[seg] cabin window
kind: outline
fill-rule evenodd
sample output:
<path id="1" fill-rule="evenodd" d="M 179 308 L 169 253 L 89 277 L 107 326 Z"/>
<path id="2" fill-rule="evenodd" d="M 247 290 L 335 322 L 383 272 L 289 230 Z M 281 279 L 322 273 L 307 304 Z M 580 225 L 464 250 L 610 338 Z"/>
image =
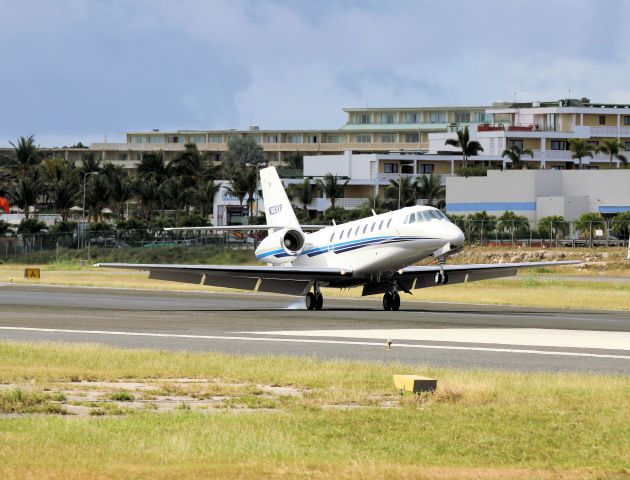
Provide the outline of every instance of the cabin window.
<path id="1" fill-rule="evenodd" d="M 384 221 L 381 221 L 379 225 L 379 230 L 381 230 L 383 226 Z"/>
<path id="2" fill-rule="evenodd" d="M 359 233 L 360 226 L 357 226 L 355 231 L 355 235 L 356 237 Z"/>
<path id="3" fill-rule="evenodd" d="M 366 224 L 363 229 L 363 234 L 365 234 L 367 230 L 367 226 L 369 225 Z"/>
<path id="4" fill-rule="evenodd" d="M 415 214 L 411 214 L 409 218 L 409 223 L 415 223 L 416 221 L 416 216 Z"/>
<path id="5" fill-rule="evenodd" d="M 344 233 L 343 229 L 340 234 L 339 239 L 340 241 L 343 237 Z"/>
<path id="6" fill-rule="evenodd" d="M 390 218 L 387 223 L 387 228 L 389 228 L 391 224 L 392 220 L 392 218 Z"/>
<path id="7" fill-rule="evenodd" d="M 432 217 L 428 211 L 421 211 L 423 212 L 418 212 L 418 215 L 422 217 L 422 220 L 427 221 L 431 220 Z"/>
<path id="8" fill-rule="evenodd" d="M 369 231 L 373 232 L 375 228 L 376 224 L 376 222 L 374 222 L 371 227 L 371 230 Z"/>
<path id="9" fill-rule="evenodd" d="M 432 215 L 432 217 L 439 220 L 440 219 L 441 219 L 440 215 L 438 214 L 437 210 L 432 210 L 428 212 Z"/>
<path id="10" fill-rule="evenodd" d="M 330 243 L 332 243 L 334 241 L 335 233 L 333 232 L 330 238 Z"/>
<path id="11" fill-rule="evenodd" d="M 407 224 L 409 221 L 409 216 L 407 215 L 404 220 L 403 223 L 403 224 Z"/>

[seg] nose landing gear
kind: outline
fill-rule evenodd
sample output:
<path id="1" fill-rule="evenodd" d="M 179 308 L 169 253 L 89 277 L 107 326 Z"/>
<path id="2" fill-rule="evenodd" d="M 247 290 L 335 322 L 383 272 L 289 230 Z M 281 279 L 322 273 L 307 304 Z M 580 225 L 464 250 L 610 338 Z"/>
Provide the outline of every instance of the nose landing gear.
<path id="1" fill-rule="evenodd" d="M 389 310 L 398 311 L 400 308 L 400 296 L 396 290 L 392 292 L 388 292 L 384 294 L 383 301 L 383 307 L 385 311 L 391 311 Z"/>

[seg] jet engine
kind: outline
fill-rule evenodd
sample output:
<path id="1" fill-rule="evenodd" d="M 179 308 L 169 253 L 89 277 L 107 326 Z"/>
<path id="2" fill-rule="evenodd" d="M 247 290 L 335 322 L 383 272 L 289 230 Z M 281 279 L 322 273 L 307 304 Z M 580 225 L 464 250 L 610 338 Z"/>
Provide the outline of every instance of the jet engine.
<path id="1" fill-rule="evenodd" d="M 269 252 L 269 256 L 264 257 L 264 260 L 270 263 L 284 263 L 292 261 L 302 252 L 305 242 L 305 237 L 303 232 L 294 228 L 286 228 L 270 234 L 261 242 L 256 252 L 257 256 Z"/>

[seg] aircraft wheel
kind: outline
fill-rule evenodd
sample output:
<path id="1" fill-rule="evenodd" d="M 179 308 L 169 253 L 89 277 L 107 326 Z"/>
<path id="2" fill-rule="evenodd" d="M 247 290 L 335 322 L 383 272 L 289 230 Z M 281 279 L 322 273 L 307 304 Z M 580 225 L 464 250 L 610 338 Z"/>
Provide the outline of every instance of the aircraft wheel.
<path id="1" fill-rule="evenodd" d="M 320 292 L 320 294 L 317 294 L 315 298 L 315 310 L 322 310 L 323 304 L 323 296 Z"/>
<path id="2" fill-rule="evenodd" d="M 400 295 L 396 292 L 395 291 L 392 295 L 392 310 L 397 311 L 400 309 L 400 302 L 401 304 Z"/>
<path id="3" fill-rule="evenodd" d="M 385 311 L 389 311 L 392 310 L 393 304 L 393 297 L 391 293 L 392 292 L 388 292 L 384 294 L 383 299 L 383 307 Z"/>
<path id="4" fill-rule="evenodd" d="M 315 309 L 316 305 L 316 300 L 315 296 L 312 292 L 308 292 L 305 298 L 305 303 L 307 310 L 311 310 Z"/>
<path id="5" fill-rule="evenodd" d="M 448 275 L 445 271 L 443 274 L 443 278 L 442 282 L 443 284 L 447 284 L 448 282 Z"/>

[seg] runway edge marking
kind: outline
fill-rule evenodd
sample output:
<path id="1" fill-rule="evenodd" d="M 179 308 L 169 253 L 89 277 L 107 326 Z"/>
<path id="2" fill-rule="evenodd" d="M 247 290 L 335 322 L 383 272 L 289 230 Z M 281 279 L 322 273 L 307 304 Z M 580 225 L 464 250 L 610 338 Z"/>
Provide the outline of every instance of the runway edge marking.
<path id="1" fill-rule="evenodd" d="M 265 342 L 303 343 L 344 345 L 373 346 L 383 347 L 383 342 L 302 339 L 288 338 L 280 338 L 208 335 L 174 334 L 93 330 L 58 329 L 27 327 L 14 327 L 0 326 L 0 331 L 27 331 L 49 333 L 72 333 L 90 335 L 126 336 L 189 339 L 230 340 Z M 600 354 L 576 352 L 550 351 L 523 349 L 516 349 L 481 347 L 445 346 L 396 343 L 396 348 L 407 348 L 464 351 L 473 351 L 499 353 L 507 353 L 579 357 L 630 360 L 630 356 L 626 355 Z"/>

